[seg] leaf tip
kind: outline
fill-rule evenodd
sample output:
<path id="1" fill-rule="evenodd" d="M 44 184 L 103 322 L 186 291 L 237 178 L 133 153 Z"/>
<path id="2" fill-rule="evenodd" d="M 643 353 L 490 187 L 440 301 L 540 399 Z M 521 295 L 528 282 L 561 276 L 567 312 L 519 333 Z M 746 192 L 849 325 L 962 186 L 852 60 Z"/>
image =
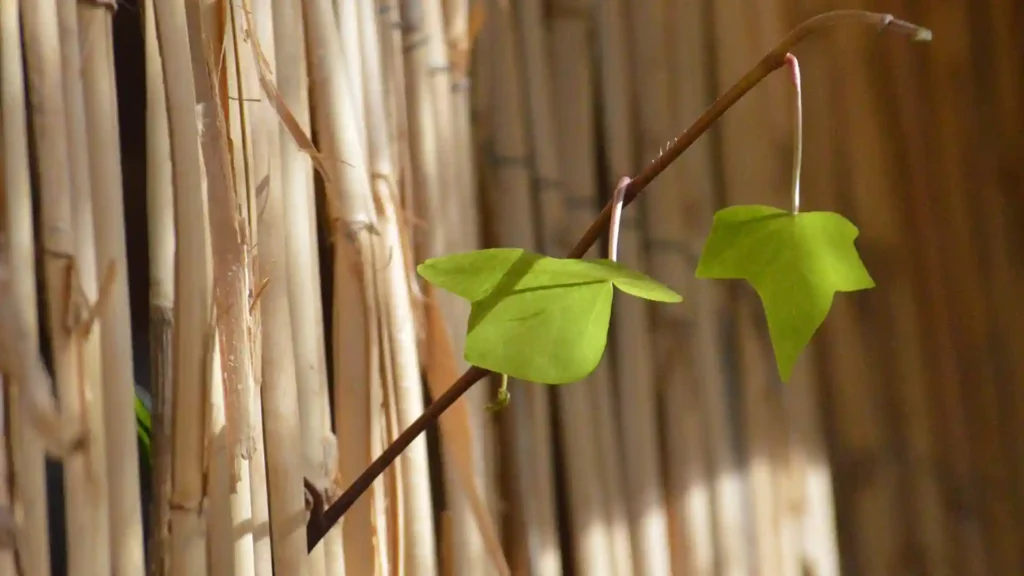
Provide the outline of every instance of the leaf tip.
<path id="1" fill-rule="evenodd" d="M 780 379 L 783 384 L 788 384 L 793 372 L 793 363 L 784 363 L 780 361 L 777 366 Z"/>

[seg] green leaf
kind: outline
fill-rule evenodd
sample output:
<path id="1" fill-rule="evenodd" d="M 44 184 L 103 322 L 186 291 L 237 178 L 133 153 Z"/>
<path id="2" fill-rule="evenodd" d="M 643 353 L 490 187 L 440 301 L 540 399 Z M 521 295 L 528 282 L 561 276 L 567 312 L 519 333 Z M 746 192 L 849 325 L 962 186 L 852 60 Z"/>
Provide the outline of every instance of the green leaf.
<path id="1" fill-rule="evenodd" d="M 471 302 L 464 357 L 472 364 L 519 379 L 548 384 L 562 384 L 582 379 L 595 369 L 606 347 L 614 285 L 630 295 L 661 302 L 678 302 L 683 299 L 670 289 L 642 274 L 608 260 L 585 260 L 553 258 L 514 248 L 497 248 L 458 254 L 427 260 L 416 269 L 426 280 Z"/>
<path id="2" fill-rule="evenodd" d="M 596 279 L 601 279 L 612 282 L 615 287 L 630 295 L 648 300 L 669 303 L 677 303 L 682 301 L 682 297 L 677 293 L 664 285 L 639 272 L 607 259 L 585 260 L 561 260 L 550 258 L 558 262 L 560 267 L 566 265 L 562 263 L 577 263 L 585 268 L 590 277 Z"/>
<path id="3" fill-rule="evenodd" d="M 703 279 L 746 279 L 757 292 L 764 307 L 779 374 L 784 381 L 789 379 L 796 360 L 827 315 L 835 293 L 869 289 L 875 285 L 853 245 L 859 229 L 843 216 L 830 212 L 813 212 L 794 214 L 768 206 L 747 205 L 728 207 L 716 213 L 711 232 L 697 267 L 696 276 Z"/>
<path id="4" fill-rule="evenodd" d="M 136 392 L 135 401 L 134 405 L 136 418 L 138 438 L 142 444 L 144 454 L 143 455 L 147 463 L 152 461 L 151 436 L 152 432 L 151 417 L 150 411 Z"/>
<path id="5" fill-rule="evenodd" d="M 135 397 L 135 411 L 137 422 L 141 428 L 148 432 L 152 429 L 150 412 L 142 400 L 137 394 Z"/>
<path id="6" fill-rule="evenodd" d="M 496 248 L 462 253 L 429 259 L 417 267 L 418 273 L 431 283 L 471 302 L 475 302 L 493 291 L 501 279 L 518 260 L 525 259 L 540 259 L 540 255 L 528 255 L 523 249 L 509 248 Z"/>
<path id="7" fill-rule="evenodd" d="M 464 355 L 467 362 L 516 378 L 540 383 L 559 384 L 581 380 L 593 371 L 599 362 L 606 346 L 613 292 L 612 284 L 603 280 L 586 283 L 562 284 L 496 291 L 489 297 L 474 304 L 471 311 Z"/>

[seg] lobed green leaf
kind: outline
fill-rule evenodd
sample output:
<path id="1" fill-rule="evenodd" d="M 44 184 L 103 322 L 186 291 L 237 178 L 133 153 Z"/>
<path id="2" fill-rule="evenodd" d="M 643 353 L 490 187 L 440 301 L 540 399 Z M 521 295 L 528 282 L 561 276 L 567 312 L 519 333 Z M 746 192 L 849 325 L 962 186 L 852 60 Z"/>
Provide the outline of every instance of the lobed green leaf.
<path id="1" fill-rule="evenodd" d="M 494 248 L 430 259 L 417 267 L 418 273 L 428 281 L 471 302 L 472 306 L 467 331 L 465 359 L 472 364 L 519 379 L 548 384 L 564 384 L 582 379 L 595 369 L 606 347 L 614 287 L 634 296 L 661 302 L 680 302 L 681 296 L 651 278 L 609 260 L 586 260 L 553 258 L 515 248 Z"/>
<path id="2" fill-rule="evenodd" d="M 758 294 L 763 304 L 780 377 L 787 381 L 797 359 L 827 315 L 836 292 L 848 292 L 872 288 L 875 284 L 860 258 L 854 245 L 859 230 L 849 220 L 833 212 L 811 212 L 794 214 L 768 206 L 747 205 L 724 208 L 715 215 L 711 232 L 704 248 L 696 272 L 698 278 L 747 280 Z"/>

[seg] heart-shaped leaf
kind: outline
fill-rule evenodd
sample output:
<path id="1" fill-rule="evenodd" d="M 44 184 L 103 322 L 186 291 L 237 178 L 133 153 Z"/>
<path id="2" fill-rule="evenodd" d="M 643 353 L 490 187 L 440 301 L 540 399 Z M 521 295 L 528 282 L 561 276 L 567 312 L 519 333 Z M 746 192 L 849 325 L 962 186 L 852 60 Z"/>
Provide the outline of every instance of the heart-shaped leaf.
<path id="1" fill-rule="evenodd" d="M 548 384 L 560 384 L 580 380 L 595 369 L 606 347 L 614 285 L 632 295 L 660 302 L 679 302 L 682 298 L 670 289 L 642 274 L 608 260 L 586 260 L 553 258 L 514 248 L 495 248 L 429 259 L 417 268 L 420 275 L 433 284 L 470 301 L 472 305 L 467 332 L 465 359 L 472 364 L 519 379 Z"/>
<path id="2" fill-rule="evenodd" d="M 875 285 L 859 256 L 853 243 L 859 232 L 855 225 L 841 215 L 830 212 L 811 212 L 795 214 L 767 206 L 746 205 L 725 208 L 716 214 L 696 272 L 698 279 L 746 279 L 757 292 L 764 307 L 779 374 L 784 381 L 789 379 L 796 360 L 827 315 L 835 293 L 871 289 Z"/>

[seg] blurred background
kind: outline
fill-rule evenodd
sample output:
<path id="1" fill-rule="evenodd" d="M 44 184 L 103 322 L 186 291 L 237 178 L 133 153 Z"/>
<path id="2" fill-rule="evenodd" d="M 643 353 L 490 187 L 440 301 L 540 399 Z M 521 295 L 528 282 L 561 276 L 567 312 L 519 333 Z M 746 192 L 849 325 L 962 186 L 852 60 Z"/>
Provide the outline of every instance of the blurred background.
<path id="1" fill-rule="evenodd" d="M 4 0 L 0 5 L 3 156 L 0 373 L 5 392 L 0 511 L 10 510 L 12 536 L 0 548 L 0 575 L 66 574 L 404 575 L 1003 575 L 1024 574 L 1024 49 L 1024 3 L 1014 0 L 758 0 L 181 0 L 60 3 L 55 0 Z M 878 287 L 840 295 L 787 383 L 780 383 L 760 302 L 745 282 L 695 280 L 694 271 L 715 210 L 734 203 L 791 207 L 794 93 L 784 70 L 769 75 L 652 184 L 624 214 L 620 259 L 683 293 L 684 304 L 669 306 L 618 297 L 605 359 L 587 381 L 554 388 L 512 380 L 510 405 L 490 413 L 497 382 L 479 383 L 397 461 L 310 556 L 305 556 L 303 477 L 331 501 L 467 367 L 461 357 L 468 306 L 418 280 L 413 266 L 430 257 L 488 246 L 517 246 L 556 256 L 566 253 L 600 211 L 620 177 L 635 175 L 797 24 L 827 10 L 853 8 L 889 13 L 934 31 L 930 44 L 861 21 L 823 29 L 794 48 L 803 76 L 804 138 L 801 209 L 839 211 L 859 227 L 858 248 Z M 48 452 L 44 489 L 45 418 L 81 424 L 92 448 Z M 104 301 L 91 335 L 52 320 L 72 309 L 76 281 L 88 302 Z M 128 393 L 136 385 L 153 427 L 139 445 Z M 43 358 L 49 377 L 33 376 L 34 357 Z M 67 261 L 86 273 L 67 281 Z M 88 363 L 70 369 L 68 349 Z M 188 343 L 214 341 L 214 355 Z M 603 240 L 588 256 L 604 256 Z"/>

